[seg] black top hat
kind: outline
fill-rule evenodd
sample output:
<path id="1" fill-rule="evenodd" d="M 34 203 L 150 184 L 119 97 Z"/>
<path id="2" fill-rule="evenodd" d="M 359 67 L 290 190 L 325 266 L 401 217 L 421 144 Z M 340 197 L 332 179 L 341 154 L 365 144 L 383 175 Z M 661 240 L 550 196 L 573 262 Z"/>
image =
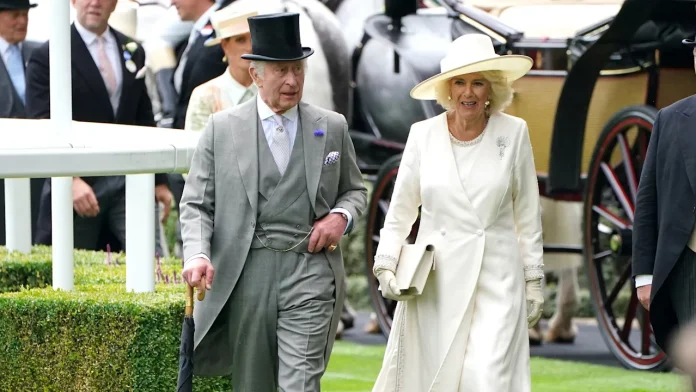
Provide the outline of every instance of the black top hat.
<path id="1" fill-rule="evenodd" d="M 37 4 L 30 4 L 29 0 L 0 0 L 0 10 L 23 10 L 33 8 L 37 6 Z"/>
<path id="2" fill-rule="evenodd" d="M 314 49 L 307 47 L 302 47 L 300 40 L 299 17 L 299 13 L 278 13 L 274 14 L 260 15 L 248 18 L 249 25 L 252 43 L 252 54 L 244 54 L 240 57 L 250 60 L 271 61 L 289 61 L 300 60 L 308 57 L 314 53 Z"/>

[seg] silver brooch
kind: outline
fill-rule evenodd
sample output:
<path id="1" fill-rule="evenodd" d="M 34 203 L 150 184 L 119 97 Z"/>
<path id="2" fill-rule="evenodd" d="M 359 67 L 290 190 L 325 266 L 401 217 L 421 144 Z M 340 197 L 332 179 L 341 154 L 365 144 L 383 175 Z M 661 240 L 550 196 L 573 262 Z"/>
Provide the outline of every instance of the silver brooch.
<path id="1" fill-rule="evenodd" d="M 509 145 L 509 141 L 507 137 L 508 136 L 500 136 L 496 139 L 496 143 L 500 150 L 499 151 L 499 156 L 501 160 L 504 156 L 504 149 Z"/>

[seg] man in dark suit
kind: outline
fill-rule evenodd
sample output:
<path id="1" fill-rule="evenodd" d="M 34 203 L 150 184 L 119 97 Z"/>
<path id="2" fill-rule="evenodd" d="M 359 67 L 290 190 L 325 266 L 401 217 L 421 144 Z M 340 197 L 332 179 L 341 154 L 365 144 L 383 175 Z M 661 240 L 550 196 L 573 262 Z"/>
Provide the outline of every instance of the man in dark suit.
<path id="1" fill-rule="evenodd" d="M 671 338 L 679 327 L 687 323 L 696 316 L 696 94 L 677 102 L 659 111 L 653 129 L 638 189 L 634 221 L 633 242 L 633 274 L 636 282 L 638 298 L 642 305 L 650 311 L 650 318 L 657 344 L 669 354 Z M 696 41 L 684 40 L 684 44 L 692 48 L 696 59 Z"/>
<path id="2" fill-rule="evenodd" d="M 76 19 L 71 29 L 73 119 L 79 121 L 148 126 L 155 126 L 150 98 L 147 94 L 144 78 L 145 53 L 143 49 L 132 39 L 109 27 L 108 20 L 116 6 L 117 0 L 104 0 L 97 2 L 90 0 L 70 0 L 76 11 Z M 74 177 L 73 182 L 74 230 L 75 249 L 98 249 L 103 232 L 109 232 L 115 236 L 121 248 L 125 247 L 125 176 L 102 176 L 98 177 Z M 50 114 L 49 42 L 36 49 L 27 66 L 27 108 L 31 118 L 49 118 Z M 51 210 L 50 181 L 46 181 L 43 194 L 36 242 L 51 244 Z M 155 180 L 156 186 L 155 193 L 157 201 L 163 203 L 167 214 L 171 203 L 166 174 L 157 174 Z"/>
<path id="3" fill-rule="evenodd" d="M 38 47 L 39 43 L 26 40 L 29 12 L 37 4 L 30 4 L 29 0 L 0 0 L 0 118 L 26 118 L 25 99 L 25 82 L 26 64 L 33 50 Z M 30 179 L 31 189 L 32 239 L 36 230 L 36 222 L 38 215 L 41 191 L 44 181 L 41 177 Z M 4 181 L 0 179 L 0 245 L 6 245 L 4 195 L 5 190 Z"/>

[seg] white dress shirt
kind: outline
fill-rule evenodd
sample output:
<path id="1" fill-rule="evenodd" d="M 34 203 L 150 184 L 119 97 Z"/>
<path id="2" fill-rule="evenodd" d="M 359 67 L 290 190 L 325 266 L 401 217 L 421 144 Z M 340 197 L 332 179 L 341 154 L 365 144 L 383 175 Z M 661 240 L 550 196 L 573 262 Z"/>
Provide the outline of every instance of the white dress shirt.
<path id="1" fill-rule="evenodd" d="M 121 52 L 115 37 L 108 26 L 106 30 L 102 36 L 105 38 L 105 47 L 109 61 L 115 75 L 117 88 L 110 97 L 111 102 L 114 114 L 117 113 L 122 92 L 122 84 L 123 76 L 120 58 Z M 75 27 L 87 47 L 94 62 L 98 68 L 102 66 L 99 62 L 98 45 L 97 40 L 98 36 L 94 33 L 89 31 L 80 25 L 79 21 L 75 20 Z"/>
<path id="2" fill-rule="evenodd" d="M 260 94 L 257 94 L 257 109 L 262 125 L 265 137 L 270 148 L 273 142 L 273 133 L 278 125 L 274 116 L 276 113 L 271 110 L 265 102 L 261 99 Z M 283 124 L 290 138 L 291 152 L 296 139 L 298 124 L 298 107 L 294 106 L 282 114 Z M 352 216 L 348 210 L 341 208 L 333 208 L 329 213 L 339 213 L 344 214 L 348 221 L 344 232 L 344 236 L 352 227 Z M 197 254 L 192 256 L 185 261 L 185 265 L 190 261 L 196 258 L 202 258 L 210 260 L 207 254 Z"/>

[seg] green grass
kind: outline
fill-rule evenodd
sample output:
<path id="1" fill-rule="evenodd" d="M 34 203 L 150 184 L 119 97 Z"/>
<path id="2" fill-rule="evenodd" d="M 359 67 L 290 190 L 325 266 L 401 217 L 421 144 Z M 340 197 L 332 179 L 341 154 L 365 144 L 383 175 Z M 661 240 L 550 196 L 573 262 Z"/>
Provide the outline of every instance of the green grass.
<path id="1" fill-rule="evenodd" d="M 683 378 L 675 374 L 660 374 L 625 370 L 621 368 L 586 364 L 582 363 L 539 358 L 533 357 L 532 364 L 533 392 L 679 392 L 683 391 Z M 380 369 L 385 346 L 362 346 L 338 340 L 334 347 L 330 363 L 322 382 L 322 389 L 329 392 L 370 391 Z"/>

